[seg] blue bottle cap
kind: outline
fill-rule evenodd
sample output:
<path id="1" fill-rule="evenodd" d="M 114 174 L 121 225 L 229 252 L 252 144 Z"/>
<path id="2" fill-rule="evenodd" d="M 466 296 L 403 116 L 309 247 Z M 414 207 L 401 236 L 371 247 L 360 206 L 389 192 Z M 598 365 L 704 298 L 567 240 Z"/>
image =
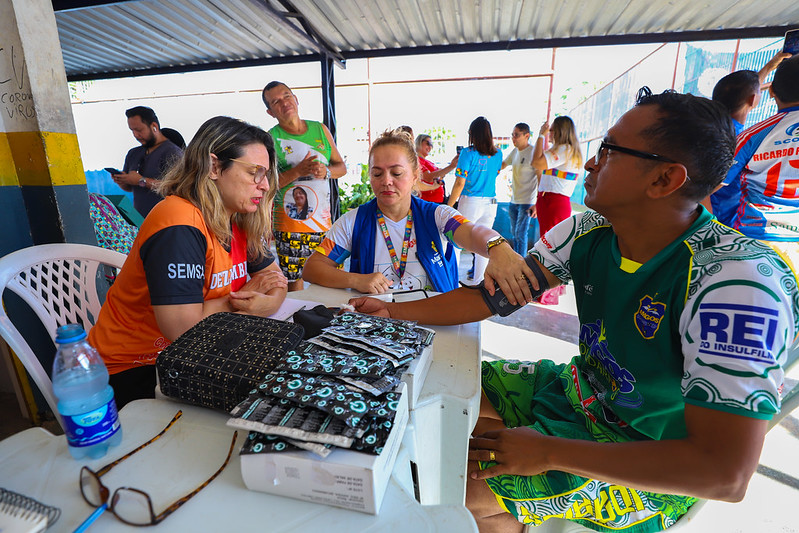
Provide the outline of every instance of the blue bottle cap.
<path id="1" fill-rule="evenodd" d="M 55 342 L 61 344 L 63 344 L 80 341 L 88 336 L 81 324 L 70 324 L 58 327 Z"/>

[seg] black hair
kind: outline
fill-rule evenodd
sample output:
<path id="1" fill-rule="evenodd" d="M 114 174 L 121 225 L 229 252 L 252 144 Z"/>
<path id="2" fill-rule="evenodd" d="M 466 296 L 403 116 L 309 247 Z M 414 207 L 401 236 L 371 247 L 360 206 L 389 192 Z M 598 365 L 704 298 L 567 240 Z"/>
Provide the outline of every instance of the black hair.
<path id="1" fill-rule="evenodd" d="M 266 92 L 275 88 L 279 86 L 285 86 L 287 89 L 288 87 L 286 84 L 280 81 L 275 80 L 269 82 L 262 91 L 262 100 L 267 109 L 270 109 L 269 104 L 266 98 Z"/>
<path id="2" fill-rule="evenodd" d="M 160 123 L 153 109 L 149 107 L 143 106 L 136 106 L 125 111 L 126 117 L 131 118 L 135 116 L 139 116 L 144 123 L 149 126 L 154 123 L 160 127 Z"/>
<path id="3" fill-rule="evenodd" d="M 182 149 L 186 149 L 186 144 L 184 139 L 182 135 L 176 130 L 171 128 L 161 128 L 161 133 L 170 141 L 177 146 Z"/>
<path id="4" fill-rule="evenodd" d="M 689 94 L 683 94 L 668 90 L 656 95 L 647 87 L 642 87 L 638 93 L 636 106 L 655 105 L 660 112 L 657 122 L 641 133 L 651 142 L 651 151 L 679 162 L 686 167 L 690 180 L 681 189 L 687 197 L 698 200 L 705 198 L 720 184 L 726 175 L 733 161 L 735 138 L 732 121 L 727 110 L 721 103 Z"/>
<path id="5" fill-rule="evenodd" d="M 775 97 L 779 99 L 783 104 L 799 102 L 799 53 L 787 59 L 783 60 L 777 68 L 771 85 L 771 89 Z"/>
<path id="6" fill-rule="evenodd" d="M 752 95 L 757 94 L 760 90 L 760 81 L 757 73 L 751 70 L 740 70 L 727 75 L 720 79 L 714 87 L 712 95 L 712 100 L 717 101 L 724 105 L 730 114 L 734 113 L 740 109 Z"/>
<path id="7" fill-rule="evenodd" d="M 514 128 L 517 129 L 524 134 L 529 134 L 530 132 L 530 128 L 528 124 L 526 123 L 520 122 L 515 125 Z"/>
<path id="8" fill-rule="evenodd" d="M 482 155 L 492 156 L 498 152 L 494 144 L 492 130 L 489 122 L 484 116 L 480 116 L 473 120 L 469 127 L 469 143 L 476 151 Z"/>

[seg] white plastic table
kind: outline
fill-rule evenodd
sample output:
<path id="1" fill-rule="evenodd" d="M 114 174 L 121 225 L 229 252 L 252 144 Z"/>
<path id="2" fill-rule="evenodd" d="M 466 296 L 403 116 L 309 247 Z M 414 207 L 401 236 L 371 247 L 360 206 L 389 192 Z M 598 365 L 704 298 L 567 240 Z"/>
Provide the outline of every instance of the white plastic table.
<path id="1" fill-rule="evenodd" d="M 479 410 L 480 392 L 481 328 L 479 322 L 456 326 L 437 326 L 433 347 L 433 360 L 415 408 L 411 410 L 409 424 L 403 444 L 411 459 L 417 465 L 420 502 L 427 505 L 463 505 L 465 500 L 465 484 L 469 436 L 476 423 Z M 361 294 L 349 290 L 328 288 L 306 283 L 305 290 L 289 293 L 290 299 L 319 302 L 329 306 L 338 306 Z"/>
<path id="2" fill-rule="evenodd" d="M 134 401 L 120 411 L 124 434 L 122 443 L 99 460 L 77 461 L 70 457 L 64 436 L 55 436 L 40 428 L 32 428 L 0 441 L 0 487 L 15 491 L 60 508 L 63 514 L 51 531 L 72 531 L 93 511 L 82 498 L 79 487 L 79 470 L 84 464 L 97 469 L 128 452 L 157 434 L 180 408 L 184 416 L 161 438 L 124 461 L 102 477 L 103 483 L 112 491 L 121 486 L 134 487 L 150 493 L 156 514 L 197 487 L 220 467 L 228 451 L 233 430 L 225 426 L 227 414 L 164 399 Z M 407 458 L 396 463 L 380 513 L 376 516 L 247 490 L 242 481 L 238 451 L 246 433 L 240 432 L 235 451 L 226 469 L 210 484 L 161 523 L 146 531 L 186 531 L 209 532 L 257 530 L 275 533 L 322 530 L 326 532 L 404 532 L 477 531 L 474 521 L 464 505 L 441 505 L 425 506 L 418 503 L 408 489 Z M 141 533 L 144 529 L 125 525 L 107 511 L 91 526 L 90 531 L 134 531 Z"/>

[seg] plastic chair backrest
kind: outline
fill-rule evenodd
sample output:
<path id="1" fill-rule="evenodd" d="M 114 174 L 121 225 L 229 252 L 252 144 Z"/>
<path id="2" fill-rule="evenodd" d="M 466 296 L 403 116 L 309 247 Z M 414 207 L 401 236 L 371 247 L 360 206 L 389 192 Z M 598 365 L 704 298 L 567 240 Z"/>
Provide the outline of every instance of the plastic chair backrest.
<path id="1" fill-rule="evenodd" d="M 7 288 L 18 295 L 35 313 L 54 341 L 58 326 L 70 323 L 82 323 L 87 333 L 97 320 L 101 306 L 97 290 L 97 277 L 101 264 L 121 269 L 126 258 L 124 254 L 94 246 L 80 244 L 61 243 L 34 246 L 16 251 L 0 258 L 0 296 Z M 50 408 L 58 418 L 57 401 L 53 393 L 50 377 L 35 354 L 9 318 L 4 306 L 0 306 L 0 334 L 20 360 L 47 401 Z"/>

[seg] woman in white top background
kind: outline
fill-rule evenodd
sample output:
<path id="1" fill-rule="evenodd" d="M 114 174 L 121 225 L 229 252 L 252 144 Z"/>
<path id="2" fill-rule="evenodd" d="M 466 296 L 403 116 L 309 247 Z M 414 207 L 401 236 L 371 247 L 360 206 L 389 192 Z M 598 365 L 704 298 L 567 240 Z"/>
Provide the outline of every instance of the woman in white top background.
<path id="1" fill-rule="evenodd" d="M 542 172 L 539 184 L 536 205 L 536 212 L 540 228 L 540 235 L 543 237 L 547 231 L 571 215 L 572 211 L 570 198 L 574 191 L 579 173 L 583 165 L 583 158 L 574 122 L 567 116 L 561 116 L 554 119 L 551 126 L 547 123 L 542 124 L 533 152 L 532 166 Z M 563 293 L 561 286 L 542 295 L 540 301 L 547 304 L 558 304 L 558 295 Z M 547 135 L 552 145 L 547 150 L 546 145 Z"/>

